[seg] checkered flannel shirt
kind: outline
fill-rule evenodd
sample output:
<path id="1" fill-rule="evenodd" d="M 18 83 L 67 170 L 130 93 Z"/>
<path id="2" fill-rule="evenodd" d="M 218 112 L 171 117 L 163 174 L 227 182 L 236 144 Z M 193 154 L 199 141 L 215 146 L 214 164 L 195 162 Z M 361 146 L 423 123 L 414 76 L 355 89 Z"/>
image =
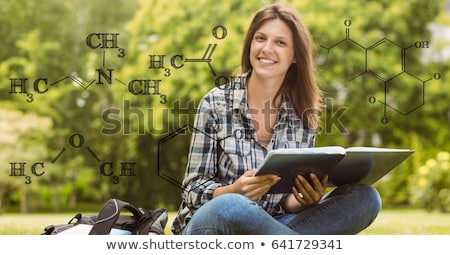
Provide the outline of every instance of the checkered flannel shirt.
<path id="1" fill-rule="evenodd" d="M 267 147 L 261 146 L 256 136 L 256 132 L 247 103 L 245 82 L 242 82 L 239 87 L 226 86 L 222 87 L 216 87 L 203 97 L 199 105 L 192 130 L 191 143 L 187 167 L 183 183 L 182 201 L 177 215 L 173 222 L 172 228 L 173 234 L 179 234 L 197 209 L 212 199 L 213 191 L 218 187 L 229 185 L 236 181 L 245 171 L 255 169 L 263 160 L 270 150 L 281 148 L 289 148 L 312 147 L 315 141 L 315 133 L 303 126 L 302 121 L 297 117 L 291 104 L 285 95 L 279 110 L 272 137 Z M 287 194 L 266 194 L 256 202 L 271 215 L 283 214 L 282 203 Z"/>

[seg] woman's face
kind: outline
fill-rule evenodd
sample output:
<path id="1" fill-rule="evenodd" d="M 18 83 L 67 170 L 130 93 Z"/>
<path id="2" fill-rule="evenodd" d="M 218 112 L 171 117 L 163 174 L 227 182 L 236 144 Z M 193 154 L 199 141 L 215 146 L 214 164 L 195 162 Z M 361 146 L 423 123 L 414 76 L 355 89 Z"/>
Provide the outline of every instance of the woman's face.
<path id="1" fill-rule="evenodd" d="M 266 79 L 270 78 L 274 78 L 283 80 L 286 73 L 291 64 L 295 62 L 294 55 L 293 38 L 292 33 L 288 26 L 284 22 L 279 19 L 272 19 L 263 23 L 259 29 L 255 33 L 252 39 L 250 47 L 250 61 L 253 70 L 252 73 Z"/>

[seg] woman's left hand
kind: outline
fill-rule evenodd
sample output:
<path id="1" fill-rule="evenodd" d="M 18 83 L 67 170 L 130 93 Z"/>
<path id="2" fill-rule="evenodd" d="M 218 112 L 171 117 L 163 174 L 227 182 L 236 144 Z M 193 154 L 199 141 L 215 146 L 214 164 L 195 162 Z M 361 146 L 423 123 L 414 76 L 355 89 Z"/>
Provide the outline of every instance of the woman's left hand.
<path id="1" fill-rule="evenodd" d="M 292 187 L 293 194 L 296 200 L 304 207 L 310 207 L 316 205 L 320 200 L 325 193 L 327 186 L 328 176 L 323 177 L 321 181 L 315 174 L 311 173 L 310 176 L 312 183 L 310 184 L 303 176 L 299 175 L 295 178 L 295 186 Z"/>

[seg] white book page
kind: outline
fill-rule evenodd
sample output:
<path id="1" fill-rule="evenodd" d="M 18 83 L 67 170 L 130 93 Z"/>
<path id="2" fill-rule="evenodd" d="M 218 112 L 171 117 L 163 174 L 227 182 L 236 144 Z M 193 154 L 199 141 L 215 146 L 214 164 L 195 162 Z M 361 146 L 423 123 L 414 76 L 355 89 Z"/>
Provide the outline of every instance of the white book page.
<path id="1" fill-rule="evenodd" d="M 73 227 L 59 233 L 59 235 L 88 235 L 91 229 L 92 229 L 92 225 L 84 224 L 78 224 Z M 131 232 L 126 230 L 116 229 L 112 228 L 114 229 L 111 229 L 110 235 L 129 235 L 132 233 Z"/>
<path id="2" fill-rule="evenodd" d="M 350 147 L 345 150 L 348 152 L 407 152 L 412 150 L 407 149 L 403 149 L 387 148 L 369 147 Z"/>
<path id="3" fill-rule="evenodd" d="M 281 154 L 314 154 L 318 153 L 319 154 L 345 154 L 346 152 L 344 148 L 340 146 L 326 146 L 322 147 L 302 148 L 285 148 L 277 149 L 270 151 L 270 153 Z"/>

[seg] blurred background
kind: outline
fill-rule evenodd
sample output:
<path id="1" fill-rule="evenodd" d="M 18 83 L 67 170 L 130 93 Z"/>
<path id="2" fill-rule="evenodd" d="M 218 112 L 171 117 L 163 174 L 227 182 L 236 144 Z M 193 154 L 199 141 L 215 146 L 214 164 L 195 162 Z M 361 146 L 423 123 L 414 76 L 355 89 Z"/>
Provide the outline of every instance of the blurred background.
<path id="1" fill-rule="evenodd" d="M 64 212 L 98 207 L 111 197 L 120 198 L 146 208 L 164 207 L 176 212 L 180 201 L 180 183 L 184 173 L 190 137 L 190 128 L 199 99 L 210 89 L 228 79 L 239 66 L 244 35 L 254 13 L 264 5 L 275 1 L 224 1 L 202 0 L 141 1 L 119 0 L 97 1 L 80 0 L 74 1 L 46 0 L 40 1 L 0 0 L 0 151 L 0 213 Z M 322 122 L 316 145 L 369 146 L 414 149 L 416 153 L 376 184 L 386 207 L 411 207 L 446 213 L 450 212 L 450 118 L 448 77 L 450 73 L 450 2 L 446 0 L 419 0 L 289 1 L 280 1 L 297 9 L 313 35 L 320 87 L 326 94 L 326 111 L 321 113 Z"/>

